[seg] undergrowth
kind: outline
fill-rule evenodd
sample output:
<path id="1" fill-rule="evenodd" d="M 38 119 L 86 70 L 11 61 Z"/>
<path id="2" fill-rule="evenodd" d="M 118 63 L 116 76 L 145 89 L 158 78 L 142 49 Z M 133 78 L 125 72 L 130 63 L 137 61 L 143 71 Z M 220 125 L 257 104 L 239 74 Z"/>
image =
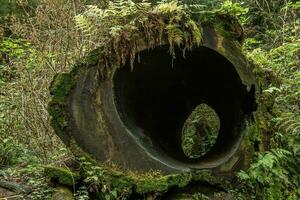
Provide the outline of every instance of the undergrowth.
<path id="1" fill-rule="evenodd" d="M 252 5 L 251 9 L 256 11 L 257 15 L 248 14 L 247 30 L 249 37 L 245 42 L 245 51 L 247 55 L 256 65 L 255 72 L 262 91 L 258 96 L 258 101 L 261 106 L 255 115 L 256 120 L 259 125 L 262 142 L 264 146 L 265 152 L 258 152 L 256 160 L 246 172 L 240 172 L 238 176 L 244 185 L 244 194 L 248 194 L 254 199 L 299 199 L 300 195 L 299 185 L 300 185 L 299 151 L 300 133 L 299 115 L 300 111 L 299 98 L 300 81 L 299 77 L 300 69 L 299 57 L 300 41 L 299 35 L 300 23 L 298 16 L 300 6 L 298 2 L 268 1 L 264 3 L 258 3 L 255 7 L 249 0 L 248 4 Z"/>
<path id="2" fill-rule="evenodd" d="M 299 199 L 300 193 L 299 188 L 300 108 L 300 74 L 299 57 L 300 39 L 299 2 L 279 0 L 253 1 L 226 1 L 223 5 L 220 1 L 192 0 L 186 1 L 187 6 L 177 1 L 161 1 L 152 6 L 147 2 L 134 3 L 133 1 L 82 1 L 55 0 L 51 1 L 44 0 L 40 1 L 0 1 L 1 18 L 0 35 L 0 154 L 0 179 L 19 181 L 32 187 L 33 191 L 28 197 L 19 196 L 20 199 L 49 199 L 53 190 L 49 185 L 49 179 L 43 174 L 44 164 L 60 164 L 65 162 L 65 157 L 71 156 L 53 133 L 46 107 L 50 97 L 48 88 L 52 79 L 57 73 L 68 71 L 78 58 L 80 59 L 93 49 L 101 48 L 108 68 L 113 61 L 122 64 L 128 59 L 133 61 L 139 48 L 150 48 L 166 40 L 170 45 L 170 52 L 174 57 L 174 46 L 178 46 L 184 51 L 201 44 L 202 33 L 196 24 L 198 19 L 205 21 L 206 17 L 233 13 L 245 27 L 244 53 L 256 64 L 255 73 L 261 89 L 258 99 L 259 109 L 255 116 L 260 141 L 264 151 L 257 151 L 257 155 L 249 169 L 238 173 L 239 189 L 225 191 L 242 199 Z M 87 199 L 91 190 L 101 193 L 103 198 L 114 199 L 125 197 L 127 193 L 105 184 L 94 174 L 103 175 L 101 169 L 93 167 L 84 179 L 85 185 L 78 188 L 74 195 L 76 199 Z M 195 193 L 194 199 L 206 199 L 205 194 Z M 236 20 L 236 17 L 232 17 L 228 20 Z"/>

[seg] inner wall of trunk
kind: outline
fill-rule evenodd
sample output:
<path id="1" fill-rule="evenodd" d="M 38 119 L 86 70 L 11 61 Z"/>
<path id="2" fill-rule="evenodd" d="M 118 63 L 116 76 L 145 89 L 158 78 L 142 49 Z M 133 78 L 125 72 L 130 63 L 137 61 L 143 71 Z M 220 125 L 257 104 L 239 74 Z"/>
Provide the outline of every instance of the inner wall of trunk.
<path id="1" fill-rule="evenodd" d="M 142 129 L 144 134 L 151 139 L 151 143 L 157 150 L 162 152 L 166 155 L 185 163 L 211 162 L 224 156 L 230 152 L 240 138 L 241 134 L 243 115 L 242 107 L 245 103 L 246 88 L 242 83 L 233 65 L 225 58 L 218 53 L 206 47 L 200 47 L 190 52 L 186 52 L 186 58 L 183 57 L 181 51 L 177 50 L 176 57 L 173 61 L 169 53 L 168 45 L 150 50 L 139 52 L 132 71 L 129 63 L 116 71 L 114 79 L 115 102 L 117 106 L 118 112 L 122 120 L 129 130 L 134 134 L 137 129 Z M 216 142 L 210 152 L 203 156 L 196 159 L 188 158 L 184 153 L 181 146 L 181 134 L 183 125 L 185 121 L 198 104 L 205 103 L 214 109 L 220 118 L 221 125 L 219 134 Z M 140 140 L 143 140 L 143 136 L 139 135 Z"/>

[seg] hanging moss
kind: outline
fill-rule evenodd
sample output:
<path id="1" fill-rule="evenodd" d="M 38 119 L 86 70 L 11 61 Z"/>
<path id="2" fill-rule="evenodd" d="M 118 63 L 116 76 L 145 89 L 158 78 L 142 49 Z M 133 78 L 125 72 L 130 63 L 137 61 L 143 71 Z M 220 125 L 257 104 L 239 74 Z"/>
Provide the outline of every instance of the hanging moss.
<path id="1" fill-rule="evenodd" d="M 176 1 L 164 2 L 153 5 L 144 2 L 136 3 L 129 1 L 118 2 L 110 3 L 106 9 L 101 9 L 95 6 L 91 6 L 83 13 L 76 17 L 77 26 L 89 40 L 92 40 L 96 47 L 102 49 L 103 60 L 106 68 L 111 68 L 111 59 L 115 57 L 118 61 L 118 65 L 124 65 L 127 60 L 131 61 L 132 66 L 137 52 L 142 48 L 152 48 L 158 44 L 162 44 L 162 41 L 168 41 L 170 48 L 170 54 L 175 56 L 174 45 L 179 46 L 183 51 L 190 49 L 194 46 L 201 45 L 202 35 L 201 27 L 191 18 L 188 8 Z"/>
<path id="2" fill-rule="evenodd" d="M 200 24 L 213 24 L 223 36 L 240 41 L 243 39 L 243 30 L 237 18 L 230 14 L 229 8 L 222 8 L 215 10 L 202 10 L 203 8 L 194 10 L 195 8 L 176 0 L 171 1 L 164 1 L 153 4 L 146 2 L 118 1 L 108 3 L 105 9 L 94 6 L 89 6 L 85 12 L 76 16 L 76 21 L 78 29 L 82 31 L 84 37 L 94 44 L 94 48 L 101 49 L 99 53 L 101 56 L 100 60 L 104 64 L 100 67 L 107 72 L 114 71 L 114 67 L 124 65 L 126 61 L 130 60 L 132 68 L 136 53 L 142 49 L 150 49 L 154 47 L 158 44 L 162 45 L 164 41 L 168 41 L 170 48 L 170 53 L 175 59 L 175 46 L 182 50 L 183 55 L 185 55 L 185 51 L 201 45 L 203 33 Z M 117 65 L 112 65 L 114 59 L 117 61 Z"/>

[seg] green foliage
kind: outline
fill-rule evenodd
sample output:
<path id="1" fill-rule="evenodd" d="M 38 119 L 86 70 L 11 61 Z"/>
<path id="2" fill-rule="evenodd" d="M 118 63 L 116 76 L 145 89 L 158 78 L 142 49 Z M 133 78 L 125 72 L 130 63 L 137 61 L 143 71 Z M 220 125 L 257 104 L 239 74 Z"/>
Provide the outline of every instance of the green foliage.
<path id="1" fill-rule="evenodd" d="M 92 161 L 90 161 L 87 157 L 81 156 L 79 160 L 81 164 L 84 180 L 87 186 L 89 187 L 85 189 L 96 194 L 99 198 L 108 200 L 113 199 L 119 199 L 127 197 L 132 193 L 132 189 L 133 185 L 132 180 L 117 172 L 113 170 L 109 170 L 96 164 Z M 82 188 L 85 194 L 84 188 Z"/>
<path id="2" fill-rule="evenodd" d="M 21 154 L 22 150 L 22 149 L 19 145 L 14 142 L 13 138 L 9 137 L 11 138 L 0 139 L 0 168 L 15 164 L 17 161 L 18 155 Z"/>
<path id="3" fill-rule="evenodd" d="M 8 114 L 10 114 L 9 110 L 14 110 L 16 106 L 15 107 L 15 102 L 7 101 L 7 95 L 11 94 L 13 91 L 9 90 L 9 93 L 7 90 L 7 83 L 13 84 L 19 76 L 17 65 L 24 62 L 26 68 L 28 69 L 32 68 L 35 64 L 36 60 L 36 53 L 29 43 L 24 40 L 20 39 L 8 38 L 0 38 L 0 98 L 0 132 L 1 138 L 5 137 L 7 130 L 5 127 L 8 120 Z M 1 153 L 3 157 L 0 156 L 0 165 L 12 164 L 16 156 L 11 154 L 16 154 L 20 153 L 21 148 L 19 144 L 11 137 L 5 138 L 1 141 L 2 149 L 0 149 Z M 15 151 L 15 153 L 12 152 Z"/>
<path id="4" fill-rule="evenodd" d="M 133 193 L 142 194 L 154 193 L 161 194 L 167 192 L 169 188 L 174 187 L 182 188 L 192 181 L 199 181 L 208 182 L 211 184 L 216 184 L 221 187 L 228 185 L 228 182 L 220 178 L 213 175 L 210 170 L 198 170 L 188 173 L 164 175 L 157 171 L 152 171 L 145 173 L 130 171 L 125 171 L 112 164 L 103 164 L 101 165 L 84 152 L 77 146 L 73 146 L 72 149 L 77 150 L 76 155 L 81 155 L 77 158 L 81 165 L 81 175 L 87 187 L 86 190 L 96 194 L 97 197 L 101 199 L 128 199 Z M 70 145 L 76 145 L 72 141 Z"/>
<path id="5" fill-rule="evenodd" d="M 28 0 L 24 1 L 10 0 L 0 0 L 0 40 L 1 42 L 1 37 L 9 37 L 14 34 L 13 33 L 11 29 L 11 24 L 13 24 L 18 19 L 22 20 L 25 17 L 29 17 L 33 15 L 38 3 L 38 0 Z M 0 64 L 1 62 L 1 57 L 0 59 Z"/>
<path id="6" fill-rule="evenodd" d="M 2 18 L 7 18 L 11 15 L 13 15 L 19 17 L 25 15 L 25 12 L 29 12 L 33 10 L 37 5 L 38 0 L 31 0 L 20 2 L 21 1 L 9 0 L 0 0 L 0 22 Z"/>
<path id="7" fill-rule="evenodd" d="M 195 200 L 207 200 L 211 199 L 207 196 L 201 193 L 195 193 L 194 195 L 193 193 L 192 199 Z"/>
<path id="8" fill-rule="evenodd" d="M 33 49 L 30 43 L 22 39 L 10 38 L 3 38 L 0 42 L 0 54 L 2 54 L 2 58 L 0 58 L 0 80 L 6 78 L 7 78 L 9 72 L 13 74 L 13 71 L 8 69 L 14 66 L 16 62 L 20 62 L 24 63 L 25 67 L 28 69 L 30 69 L 36 66 L 37 58 L 37 53 L 35 49 Z"/>
<path id="9" fill-rule="evenodd" d="M 88 200 L 89 198 L 89 194 L 87 189 L 86 186 L 82 186 L 78 188 L 75 194 L 75 196 L 74 194 L 76 200 Z"/>
<path id="10" fill-rule="evenodd" d="M 190 49 L 195 45 L 200 45 L 202 38 L 202 34 L 200 29 L 190 16 L 188 7 L 184 6 L 177 1 L 160 2 L 152 7 L 151 4 L 146 2 L 136 3 L 130 0 L 118 0 L 120 1 L 109 2 L 107 9 L 98 8 L 97 6 L 89 6 L 85 12 L 76 16 L 77 27 L 84 33 L 86 39 L 95 44 L 101 49 L 103 49 L 102 54 L 108 57 L 104 60 L 111 60 L 110 57 L 117 59 L 118 63 L 124 64 L 129 59 L 133 65 L 135 57 L 136 51 L 146 47 L 150 48 L 157 44 L 162 44 L 166 37 L 170 45 L 170 52 L 174 57 L 174 46 L 177 45 L 185 50 Z"/>
<path id="11" fill-rule="evenodd" d="M 28 177 L 26 184 L 30 185 L 32 187 L 33 191 L 33 192 L 28 195 L 28 199 L 29 198 L 33 200 L 48 199 L 50 199 L 52 192 L 53 194 L 54 189 L 50 187 L 49 188 L 49 184 L 48 180 L 44 175 L 43 170 L 44 170 L 42 166 L 40 165 L 30 165 L 25 168 L 17 170 L 25 176 Z"/>
<path id="12" fill-rule="evenodd" d="M 260 48 L 257 48 L 251 51 L 248 55 L 255 63 L 259 64 L 264 73 L 258 76 L 258 79 L 262 75 L 272 73 L 276 75 L 276 80 L 272 80 L 268 82 L 264 81 L 264 79 L 259 79 L 262 87 L 263 87 L 263 92 L 260 98 L 264 99 L 264 103 L 271 98 L 273 99 L 272 108 L 273 115 L 272 124 L 275 129 L 274 131 L 273 146 L 279 148 L 283 147 L 293 152 L 297 152 L 299 155 L 300 128 L 299 124 L 300 114 L 299 116 L 300 110 L 298 101 L 300 97 L 299 87 L 300 89 L 300 80 L 299 76 L 300 72 L 299 67 L 299 62 L 297 59 L 298 50 L 300 46 L 299 40 L 294 42 L 285 44 L 276 48 L 274 48 L 269 51 L 264 50 Z"/>
<path id="13" fill-rule="evenodd" d="M 67 168 L 58 167 L 47 165 L 49 166 L 45 166 L 45 172 L 46 176 L 47 176 L 54 180 L 60 184 L 68 186 L 74 186 L 77 182 L 79 178 L 79 174 L 78 174 L 75 172 L 71 171 L 71 169 Z"/>
<path id="14" fill-rule="evenodd" d="M 191 11 L 193 18 L 197 19 L 197 21 L 203 24 L 213 24 L 215 28 L 217 28 L 220 33 L 226 37 L 232 38 L 241 42 L 244 36 L 243 31 L 241 24 L 245 24 L 247 20 L 247 14 L 249 9 L 240 3 L 234 3 L 231 1 L 215 1 L 215 3 L 211 2 L 207 2 L 204 0 L 203 5 L 196 1 L 195 0 L 195 4 L 188 5 L 188 7 Z M 215 6 L 208 6 L 212 3 Z"/>
<path id="15" fill-rule="evenodd" d="M 218 10 L 220 14 L 230 14 L 234 16 L 241 16 L 247 14 L 249 10 L 249 8 L 243 7 L 242 7 L 240 3 L 233 3 L 232 1 L 226 0 Z"/>
<path id="16" fill-rule="evenodd" d="M 181 144 L 184 152 L 188 157 L 193 158 L 197 158 L 202 156 L 209 152 L 212 147 L 215 143 L 217 138 L 220 127 L 220 120 L 217 114 L 212 108 L 205 104 L 199 104 L 194 110 L 188 118 L 185 123 L 183 127 L 182 134 L 182 140 Z"/>
<path id="17" fill-rule="evenodd" d="M 0 169 L 19 164 L 23 164 L 36 163 L 38 159 L 35 155 L 22 144 L 19 143 L 16 139 L 12 137 L 2 138 L 0 136 Z"/>
<path id="18" fill-rule="evenodd" d="M 144 194 L 150 192 L 163 192 L 167 191 L 169 187 L 174 186 L 184 187 L 191 179 L 191 175 L 189 174 L 163 176 L 158 172 L 150 172 L 146 174 L 141 174 L 133 172 L 123 172 L 115 166 L 100 166 L 92 161 L 85 157 L 80 157 L 80 162 L 82 166 L 84 175 L 83 174 L 85 184 L 89 186 L 88 191 L 91 191 L 97 194 L 97 196 L 107 200 L 112 199 L 125 199 L 130 197 L 133 192 Z"/>
<path id="19" fill-rule="evenodd" d="M 0 44 L 0 49 L 1 53 L 7 54 L 10 58 L 11 57 L 15 58 L 20 59 L 24 56 L 25 52 L 25 49 L 29 49 L 28 48 L 30 44 L 21 39 L 5 38 L 4 37 Z"/>
<path id="20" fill-rule="evenodd" d="M 260 30 L 254 37 L 245 40 L 245 49 L 249 58 L 256 64 L 255 72 L 262 91 L 258 100 L 261 107 L 257 113 L 255 118 L 259 120 L 261 137 L 263 138 L 267 135 L 264 131 L 271 133 L 268 140 L 270 151 L 259 153 L 255 163 L 253 163 L 248 171 L 239 173 L 240 180 L 244 183 L 245 191 L 244 197 L 250 194 L 252 199 L 298 199 L 300 195 L 299 190 L 300 181 L 299 178 L 299 152 L 300 133 L 299 122 L 300 118 L 299 95 L 300 81 L 299 76 L 300 70 L 298 57 L 300 44 L 299 37 L 295 32 L 299 32 L 299 19 L 294 18 L 294 13 L 297 8 L 293 8 L 281 1 L 273 1 L 271 0 L 264 4 L 258 4 L 259 7 L 251 7 L 251 10 L 259 9 L 258 16 L 250 15 L 248 23 L 258 23 L 260 28 L 265 28 Z M 282 16 L 285 20 L 284 22 L 280 19 Z M 256 20 L 261 19 L 259 22 Z"/>
<path id="21" fill-rule="evenodd" d="M 44 175 L 42 166 L 34 163 L 35 162 L 30 162 L 33 164 L 28 165 L 16 166 L 8 168 L 5 169 L 0 171 L 0 179 L 6 180 L 14 182 L 17 182 L 23 185 L 27 186 L 32 189 L 32 192 L 27 195 L 20 194 L 18 195 L 19 199 L 29 199 L 34 200 L 47 199 L 51 199 L 51 195 L 53 191 L 53 188 L 49 187 L 48 180 Z"/>
<path id="22" fill-rule="evenodd" d="M 281 1 L 268 0 L 263 2 L 257 1 L 244 1 L 243 6 L 249 7 L 249 12 L 243 14 L 242 22 L 246 27 L 245 32 L 248 37 L 245 41 L 244 46 L 245 52 L 250 59 L 254 62 L 256 66 L 254 70 L 256 74 L 257 79 L 262 91 L 258 96 L 259 109 L 255 114 L 256 124 L 258 128 L 256 134 L 261 142 L 259 150 L 267 149 L 268 151 L 259 153 L 249 170 L 240 172 L 238 176 L 243 186 L 234 192 L 236 197 L 243 199 L 298 199 L 300 195 L 299 192 L 299 155 L 300 133 L 299 122 L 300 118 L 299 95 L 300 82 L 299 77 L 299 18 L 296 17 L 299 10 L 296 3 Z"/>
<path id="23" fill-rule="evenodd" d="M 42 109 L 35 108 L 39 106 L 45 109 L 48 99 L 48 87 L 53 75 L 67 69 L 79 58 L 94 48 L 102 48 L 101 53 L 107 57 L 117 55 L 114 59 L 122 63 L 129 59 L 134 60 L 134 54 L 144 43 L 150 47 L 164 41 L 184 49 L 199 45 L 202 36 L 201 31 L 196 24 L 209 22 L 214 24 L 234 37 L 240 37 L 241 32 L 238 20 L 232 14 L 239 16 L 239 20 L 246 26 L 245 33 L 248 38 L 245 42 L 245 51 L 256 65 L 255 71 L 262 90 L 258 100 L 262 108 L 255 117 L 258 124 L 257 133 L 270 151 L 259 153 L 255 163 L 246 171 L 238 174 L 243 185 L 238 188 L 237 195 L 246 199 L 297 199 L 299 194 L 299 120 L 300 77 L 299 66 L 299 1 L 272 0 L 256 1 L 248 0 L 238 1 L 204 0 L 188 0 L 183 2 L 171 1 L 156 2 L 155 7 L 144 1 L 105 1 L 88 0 L 84 1 L 74 1 L 77 5 L 73 8 L 69 2 L 60 0 L 48 1 L 16 1 L 0 0 L 0 54 L 0 151 L 1 179 L 11 178 L 18 181 L 23 181 L 33 187 L 33 193 L 23 198 L 36 199 L 50 199 L 52 191 L 41 165 L 34 164 L 46 160 L 46 148 L 40 148 L 38 140 L 51 141 L 54 137 L 48 124 L 49 118 Z M 191 177 L 162 177 L 157 172 L 141 177 L 131 174 L 130 180 L 117 173 L 111 173 L 86 161 L 81 161 L 86 163 L 81 166 L 89 172 L 84 175 L 85 186 L 79 188 L 75 195 L 77 199 L 89 199 L 88 195 L 89 191 L 98 191 L 101 198 L 110 199 L 125 198 L 135 189 L 142 193 L 157 190 L 164 192 L 169 186 L 178 185 L 183 186 L 192 179 L 213 183 L 219 182 L 211 174 L 202 172 Z M 66 129 L 66 115 L 57 111 L 64 107 L 64 99 L 72 84 L 73 77 L 63 75 L 60 80 L 67 83 L 65 88 L 61 88 L 59 84 L 53 84 L 52 92 L 58 93 L 52 109 L 60 129 Z M 101 7 L 89 6 L 86 11 L 76 17 L 77 26 L 83 33 L 83 37 L 75 31 L 70 10 L 75 13 L 80 13 L 82 9 L 80 2 L 86 2 L 93 5 L 97 4 Z M 27 120 L 36 117 L 30 112 L 25 112 L 30 106 L 37 110 L 37 121 Z M 7 37 L 12 31 L 14 36 L 22 36 L 27 40 Z M 33 148 L 29 151 L 23 143 L 32 143 Z M 60 145 L 48 142 L 47 148 Z M 32 126 L 36 126 L 36 136 L 31 131 Z M 58 15 L 60 9 L 67 15 Z M 57 160 L 58 156 L 49 159 L 53 162 Z M 203 198 L 201 193 L 194 198 Z M 60 152 L 51 152 L 51 154 L 60 154 Z M 58 24 L 53 23 L 57 18 Z M 263 137 L 270 137 L 270 141 Z M 140 180 L 133 184 L 134 180 Z"/>
<path id="24" fill-rule="evenodd" d="M 260 47 L 269 49 L 280 46 L 284 43 L 291 42 L 295 42 L 299 34 L 299 7 L 297 7 L 298 1 L 273 0 L 259 1 L 246 0 L 243 5 L 246 6 L 250 9 L 247 15 L 247 20 L 245 24 L 248 28 L 247 33 L 251 38 L 255 37 L 257 39 L 262 42 Z"/>
<path id="25" fill-rule="evenodd" d="M 241 181 L 246 184 L 247 190 L 252 196 L 252 198 L 264 199 L 268 200 L 283 199 L 296 199 L 300 194 L 299 186 L 300 182 L 299 177 L 300 170 L 299 163 L 299 159 L 289 151 L 282 149 L 275 149 L 261 155 L 259 155 L 257 163 L 252 164 L 250 168 L 248 173 L 242 171 L 238 175 Z"/>

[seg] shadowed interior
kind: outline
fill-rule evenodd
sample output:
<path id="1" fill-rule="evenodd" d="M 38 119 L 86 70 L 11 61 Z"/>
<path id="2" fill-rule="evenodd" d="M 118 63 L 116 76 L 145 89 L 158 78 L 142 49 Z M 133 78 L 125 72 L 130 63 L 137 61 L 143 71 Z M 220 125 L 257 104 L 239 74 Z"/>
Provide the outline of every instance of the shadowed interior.
<path id="1" fill-rule="evenodd" d="M 186 52 L 186 58 L 183 58 L 181 51 L 176 52 L 176 58 L 173 62 L 169 52 L 168 45 L 150 50 L 140 52 L 132 70 L 129 63 L 116 71 L 114 78 L 115 101 L 118 110 L 119 116 L 131 133 L 143 141 L 143 137 L 150 138 L 150 142 L 146 143 L 157 151 L 181 162 L 190 163 L 212 162 L 225 156 L 235 147 L 240 140 L 246 107 L 253 102 L 248 102 L 246 87 L 242 84 L 241 80 L 234 67 L 228 60 L 215 51 L 205 47 L 199 47 L 190 52 Z M 198 104 L 205 103 L 214 109 L 220 118 L 221 124 L 220 131 L 216 142 L 210 152 L 203 156 L 195 159 L 189 158 L 184 154 L 181 145 L 181 134 L 183 125 L 185 121 Z"/>

